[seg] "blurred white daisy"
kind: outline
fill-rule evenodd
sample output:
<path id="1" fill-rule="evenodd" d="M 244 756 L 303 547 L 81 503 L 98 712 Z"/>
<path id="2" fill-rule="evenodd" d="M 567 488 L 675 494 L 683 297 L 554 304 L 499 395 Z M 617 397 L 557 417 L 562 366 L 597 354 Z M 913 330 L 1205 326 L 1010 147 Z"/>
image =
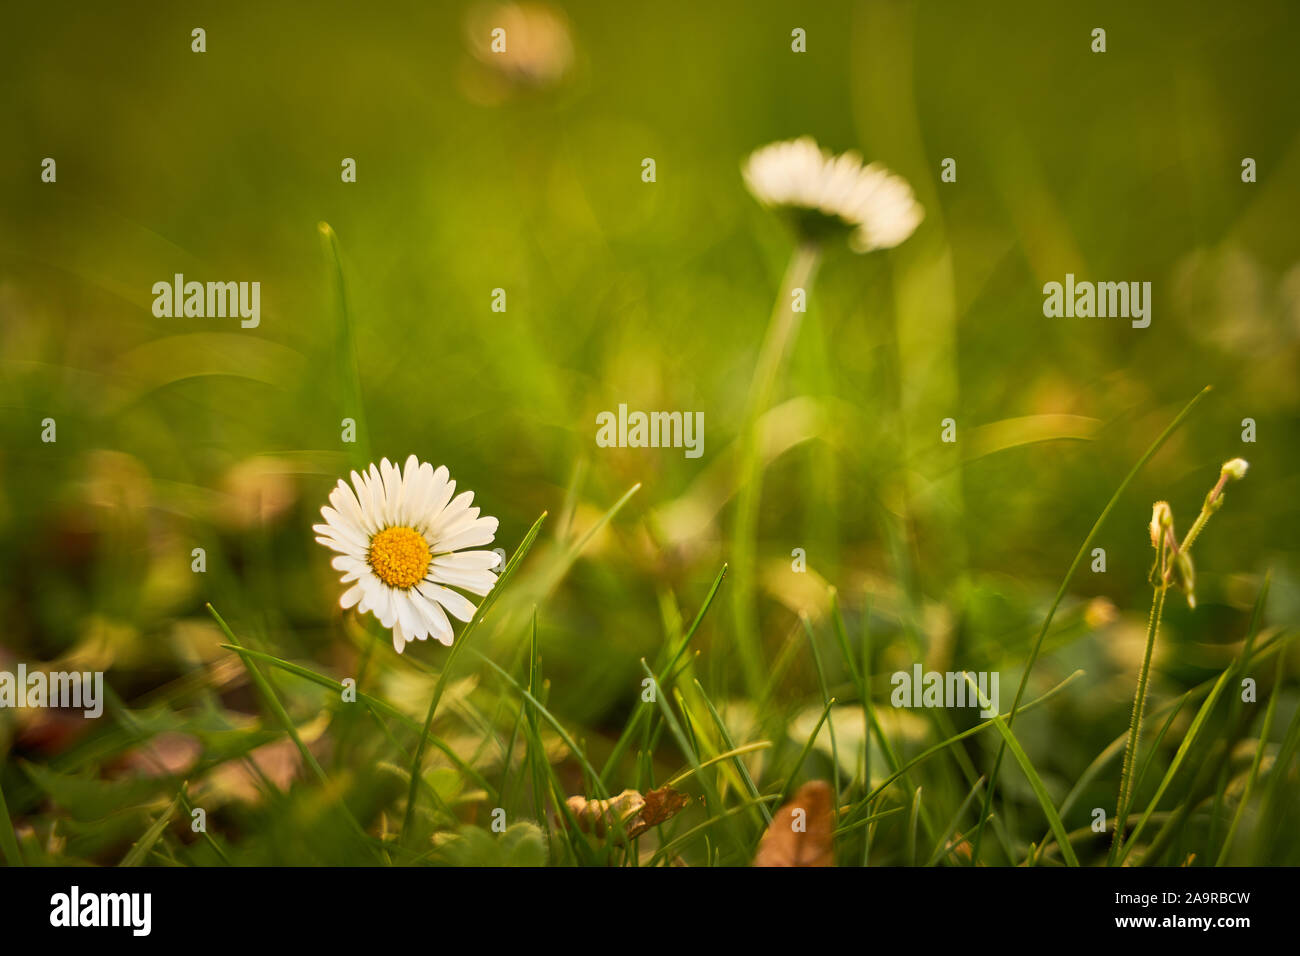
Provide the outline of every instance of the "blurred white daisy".
<path id="1" fill-rule="evenodd" d="M 402 470 L 384 458 L 377 468 L 373 463 L 365 474 L 351 473 L 352 487 L 341 479 L 321 511 L 326 523 L 314 525 L 316 540 L 338 553 L 331 564 L 343 573 L 342 583 L 350 585 L 341 596 L 341 607 L 372 613 L 392 632 L 395 650 L 400 654 L 408 642 L 433 637 L 445 645 L 452 645 L 453 631 L 447 613 L 466 623 L 471 620 L 477 608 L 453 587 L 481 596 L 487 594 L 495 584 L 499 556 L 491 550 L 468 550 L 492 543 L 498 526 L 497 518 L 480 516 L 480 508 L 472 507 L 473 491 L 454 496 L 456 486 L 445 467 L 434 468 L 411 455 Z"/>
<path id="2" fill-rule="evenodd" d="M 856 253 L 895 247 L 909 237 L 925 216 L 923 208 L 918 204 L 908 183 L 876 162 L 865 166 L 857 153 L 849 152 L 836 156 L 820 148 L 810 136 L 795 140 L 770 144 L 753 152 L 742 166 L 747 189 L 765 206 L 782 210 L 792 215 L 801 233 L 808 238 L 819 238 L 838 231 L 850 231 L 849 242 Z"/>

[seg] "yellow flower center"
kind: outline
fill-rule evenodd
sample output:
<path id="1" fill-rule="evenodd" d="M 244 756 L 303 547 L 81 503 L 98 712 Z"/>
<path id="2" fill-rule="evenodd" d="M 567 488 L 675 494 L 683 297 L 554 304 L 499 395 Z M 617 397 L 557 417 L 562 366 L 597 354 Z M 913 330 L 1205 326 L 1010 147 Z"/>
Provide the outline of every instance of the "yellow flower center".
<path id="1" fill-rule="evenodd" d="M 431 552 L 423 536 L 411 527 L 395 526 L 382 530 L 371 539 L 368 555 L 368 563 L 377 576 L 392 588 L 407 589 L 423 580 L 431 561 Z"/>

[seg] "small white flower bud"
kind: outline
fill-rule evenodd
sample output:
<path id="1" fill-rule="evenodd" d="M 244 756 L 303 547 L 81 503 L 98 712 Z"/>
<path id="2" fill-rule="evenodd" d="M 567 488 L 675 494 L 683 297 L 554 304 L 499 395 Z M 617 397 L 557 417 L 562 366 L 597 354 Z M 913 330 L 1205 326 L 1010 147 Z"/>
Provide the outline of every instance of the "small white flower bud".
<path id="1" fill-rule="evenodd" d="M 1158 501 L 1154 503 L 1150 527 L 1150 535 L 1152 546 L 1159 549 L 1162 538 L 1166 529 L 1172 528 L 1173 523 L 1172 512 L 1169 504 L 1165 501 Z"/>
<path id="2" fill-rule="evenodd" d="M 1235 458 L 1224 463 L 1221 469 L 1221 475 L 1236 480 L 1241 480 L 1246 474 L 1250 464 L 1243 459 L 1239 458 Z"/>

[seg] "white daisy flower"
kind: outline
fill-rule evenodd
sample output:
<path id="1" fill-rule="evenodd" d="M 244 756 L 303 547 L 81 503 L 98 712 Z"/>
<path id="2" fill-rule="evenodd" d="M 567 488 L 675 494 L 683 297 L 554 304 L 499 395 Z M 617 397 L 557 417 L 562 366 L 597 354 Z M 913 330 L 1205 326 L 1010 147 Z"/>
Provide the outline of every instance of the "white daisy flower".
<path id="1" fill-rule="evenodd" d="M 851 230 L 850 244 L 856 253 L 895 247 L 908 238 L 924 217 L 924 209 L 918 204 L 908 183 L 876 162 L 865 166 L 857 153 L 849 152 L 835 156 L 821 149 L 811 137 L 770 144 L 751 153 L 742 169 L 747 188 L 763 205 L 791 212 L 802 234 L 818 238 L 832 231 Z"/>
<path id="2" fill-rule="evenodd" d="M 492 550 L 462 550 L 491 544 L 499 524 L 495 517 L 480 517 L 480 508 L 471 507 L 474 492 L 466 491 L 453 497 L 456 485 L 445 467 L 435 468 L 412 455 L 406 460 L 404 472 L 384 458 L 377 468 L 373 463 L 365 474 L 351 473 L 352 487 L 341 479 L 329 497 L 330 505 L 321 509 L 326 523 L 314 525 L 318 541 L 338 553 L 331 565 L 344 573 L 341 582 L 350 585 L 341 596 L 340 606 L 374 614 L 392 633 L 395 650 L 400 654 L 408 642 L 433 637 L 445 645 L 452 645 L 453 631 L 447 613 L 466 623 L 471 620 L 477 608 L 454 587 L 482 597 L 495 585 L 499 556 Z"/>

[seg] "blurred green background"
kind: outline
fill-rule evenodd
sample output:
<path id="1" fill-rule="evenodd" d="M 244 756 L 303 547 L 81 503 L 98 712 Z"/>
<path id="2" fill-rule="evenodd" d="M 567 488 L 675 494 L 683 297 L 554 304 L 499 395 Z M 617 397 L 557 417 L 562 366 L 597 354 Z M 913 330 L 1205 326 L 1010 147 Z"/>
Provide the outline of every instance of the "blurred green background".
<path id="1" fill-rule="evenodd" d="M 1218 673 L 1240 648 L 1265 571 L 1274 575 L 1263 629 L 1294 628 L 1300 607 L 1295 531 L 1300 513 L 1300 139 L 1294 3 L 1042 3 L 568 4 L 549 8 L 569 39 L 571 58 L 539 41 L 524 64 L 475 52 L 494 10 L 457 3 L 303 4 L 38 4 L 11 11 L 0 51 L 0 662 L 95 662 L 125 705 L 212 718 L 204 740 L 204 764 L 220 765 L 217 737 L 259 708 L 202 605 L 210 600 L 238 632 L 273 654 L 345 677 L 365 658 L 394 700 L 410 668 L 368 618 L 368 639 L 338 611 L 335 575 L 309 529 L 332 484 L 362 453 L 442 463 L 502 525 L 497 544 L 511 552 L 541 510 L 551 514 L 526 598 L 536 598 L 552 709 L 598 752 L 618 735 L 675 612 L 692 618 L 730 549 L 734 460 L 750 379 L 793 238 L 744 191 L 739 164 L 758 145 L 803 135 L 884 163 L 911 182 L 927 216 L 914 238 L 888 254 L 829 248 L 777 395 L 755 552 L 762 646 L 775 662 L 807 611 L 827 642 L 828 585 L 838 589 L 851 635 L 872 630 L 879 692 L 922 651 L 927 667 L 1002 671 L 1004 707 L 1053 592 L 1107 498 L 1162 428 L 1206 384 L 1214 389 L 1123 497 L 1099 538 L 1108 569 L 1076 575 L 1030 690 L 1040 692 L 1080 666 L 1088 676 L 1017 727 L 1057 798 L 1104 745 L 1125 730 L 1148 605 L 1150 502 L 1165 497 L 1185 530 L 1227 457 L 1252 462 L 1197 546 L 1199 608 L 1172 599 L 1158 646 L 1154 693 L 1162 700 Z M 5 787 L 19 829 L 41 839 L 69 805 L 22 768 L 49 765 L 97 779 L 120 772 L 93 755 L 57 763 L 86 728 L 0 712 Z M 595 415 L 619 405 L 704 412 L 705 454 L 595 447 Z M 179 272 L 191 280 L 261 281 L 262 324 L 152 316 L 152 284 Z M 1043 317 L 1042 285 L 1070 272 L 1082 280 L 1152 282 L 1152 323 Z M 729 657 L 732 601 L 725 587 L 694 645 L 714 700 L 745 693 Z M 789 719 L 822 704 L 813 663 L 799 646 L 765 706 Z M 565 546 L 636 481 L 644 486 L 558 584 L 546 576 Z M 522 596 L 480 647 L 505 666 L 518 659 L 529 601 Z M 337 233 L 354 351 L 349 347 L 320 221 Z M 260 863 L 312 860 L 307 844 L 263 845 Z M 87 819 L 145 802 L 137 793 L 93 801 Z M 122 836 L 66 852 L 96 861 L 122 849 Z M 1112 807 L 1117 767 L 1087 804 Z M 358 448 L 339 441 L 344 416 L 362 422 Z M 1281 697 L 1279 728 L 1297 707 L 1294 685 Z M 437 667 L 442 651 L 422 645 L 407 654 Z M 936 794 L 967 790 L 950 766 Z M 303 691 L 294 714 L 330 711 Z M 958 443 L 938 442 L 945 417 L 957 420 Z M 57 183 L 40 182 L 42 158 L 57 159 Z M 791 573 L 792 549 L 806 549 L 809 573 Z M 190 572 L 193 547 L 207 549 L 207 573 Z M 807 30 L 807 53 L 790 52 L 792 28 Z M 356 158 L 357 183 L 339 181 L 343 158 Z M 1107 52 L 1090 52 L 1092 28 L 1107 30 Z M 944 157 L 957 160 L 957 182 L 939 182 Z M 192 28 L 206 29 L 207 52 L 190 52 Z M 1258 182 L 1241 182 L 1242 158 L 1257 161 Z M 428 688 L 415 687 L 409 712 L 421 717 Z M 44 418 L 57 420 L 57 443 L 40 441 Z M 490 311 L 493 289 L 507 290 L 507 312 Z M 257 825 L 226 820 L 233 843 Z M 644 157 L 656 159 L 657 182 L 641 181 Z M 1242 443 L 1242 419 L 1256 421 L 1258 441 Z M 1009 799 L 1033 796 L 1008 772 Z M 1298 861 L 1296 840 L 1271 858 Z"/>

